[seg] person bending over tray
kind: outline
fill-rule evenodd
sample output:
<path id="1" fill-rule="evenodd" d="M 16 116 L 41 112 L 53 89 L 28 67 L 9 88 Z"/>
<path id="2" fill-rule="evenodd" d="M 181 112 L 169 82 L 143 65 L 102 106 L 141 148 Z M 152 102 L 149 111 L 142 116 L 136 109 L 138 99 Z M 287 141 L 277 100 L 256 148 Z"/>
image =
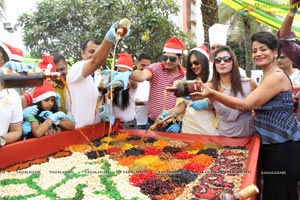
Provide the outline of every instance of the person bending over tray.
<path id="1" fill-rule="evenodd" d="M 193 99 L 208 98 L 213 99 L 231 108 L 243 111 L 255 110 L 254 121 L 254 127 L 261 139 L 260 156 L 261 168 L 263 176 L 263 194 L 262 199 L 267 200 L 294 200 L 298 199 L 297 186 L 297 180 L 300 176 L 300 135 L 298 122 L 294 116 L 293 111 L 292 83 L 288 75 L 276 66 L 275 62 L 278 55 L 279 47 L 279 42 L 275 35 L 268 32 L 258 32 L 251 36 L 252 53 L 252 57 L 255 63 L 263 69 L 263 76 L 261 82 L 256 89 L 249 94 L 245 99 L 240 99 L 212 89 L 203 83 L 203 92 L 192 93 Z"/>

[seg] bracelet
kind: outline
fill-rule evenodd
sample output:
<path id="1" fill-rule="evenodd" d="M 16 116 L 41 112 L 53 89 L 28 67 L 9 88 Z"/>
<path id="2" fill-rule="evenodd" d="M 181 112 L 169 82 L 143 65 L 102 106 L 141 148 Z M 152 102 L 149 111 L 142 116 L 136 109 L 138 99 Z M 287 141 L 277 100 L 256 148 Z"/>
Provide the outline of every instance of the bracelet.
<path id="1" fill-rule="evenodd" d="M 177 115 L 177 114 L 174 110 L 172 113 L 171 111 L 171 116 L 174 117 L 178 116 Z"/>
<path id="2" fill-rule="evenodd" d="M 287 14 L 288 16 L 293 17 L 296 15 L 297 10 L 289 10 Z"/>

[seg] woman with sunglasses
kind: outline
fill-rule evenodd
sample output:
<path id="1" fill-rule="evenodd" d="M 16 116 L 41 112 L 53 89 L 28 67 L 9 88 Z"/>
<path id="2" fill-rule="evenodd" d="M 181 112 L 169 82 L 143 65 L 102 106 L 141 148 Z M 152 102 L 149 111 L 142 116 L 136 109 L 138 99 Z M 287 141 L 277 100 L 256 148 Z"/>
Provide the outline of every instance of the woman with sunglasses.
<path id="1" fill-rule="evenodd" d="M 263 69 L 263 77 L 258 87 L 244 99 L 240 99 L 225 95 L 204 85 L 203 86 L 203 91 L 191 94 L 196 98 L 204 98 L 208 97 L 220 102 L 229 107 L 243 111 L 255 110 L 255 120 L 254 127 L 261 139 L 260 154 L 260 163 L 263 176 L 263 195 L 262 199 L 267 200 L 294 200 L 298 199 L 297 188 L 297 177 L 299 180 L 300 174 L 300 137 L 299 126 L 293 114 L 292 84 L 287 74 L 277 67 L 275 63 L 279 49 L 279 42 L 275 36 L 268 32 L 258 32 L 251 37 L 252 49 L 252 57 L 255 63 Z"/>
<path id="2" fill-rule="evenodd" d="M 176 106 L 169 110 L 165 110 L 162 115 L 163 119 L 169 115 L 177 116 L 182 114 L 182 125 L 181 132 L 178 124 L 172 124 L 167 128 L 166 132 L 177 132 L 197 134 L 206 135 L 217 135 L 216 130 L 214 126 L 215 114 L 212 110 L 212 106 L 208 106 L 208 101 L 202 103 L 197 101 L 193 101 L 183 98 L 177 98 Z M 207 46 L 202 45 L 202 46 L 194 48 L 190 51 L 187 57 L 186 69 L 186 73 L 185 80 L 194 80 L 198 79 L 204 81 L 202 82 L 207 82 L 210 74 L 209 69 L 209 54 Z M 201 106 L 201 110 L 199 109 Z"/>
<path id="3" fill-rule="evenodd" d="M 216 51 L 213 66 L 213 74 L 212 81 L 206 84 L 210 88 L 212 88 L 218 91 L 224 95 L 233 96 L 240 99 L 245 99 L 250 92 L 256 88 L 256 84 L 253 80 L 246 77 L 241 77 L 239 70 L 239 65 L 236 56 L 229 46 L 222 46 Z M 219 122 L 216 134 L 229 137 L 250 137 L 253 133 L 253 122 L 252 118 L 251 111 L 243 112 L 223 105 L 220 101 L 210 98 L 210 100 L 214 108 L 219 119 Z"/>

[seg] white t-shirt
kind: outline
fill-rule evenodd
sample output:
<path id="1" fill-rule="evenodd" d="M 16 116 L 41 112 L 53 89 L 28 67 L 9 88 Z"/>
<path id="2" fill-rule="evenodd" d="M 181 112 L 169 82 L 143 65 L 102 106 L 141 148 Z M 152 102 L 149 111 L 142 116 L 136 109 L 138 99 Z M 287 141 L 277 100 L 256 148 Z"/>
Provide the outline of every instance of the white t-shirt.
<path id="1" fill-rule="evenodd" d="M 115 105 L 113 105 L 113 110 L 115 118 L 121 119 L 119 120 L 122 122 L 129 122 L 135 119 L 136 112 L 135 111 L 135 94 L 137 89 L 135 89 L 129 88 L 129 96 L 130 96 L 129 100 L 129 104 L 127 108 L 123 110 L 119 107 Z"/>
<path id="2" fill-rule="evenodd" d="M 295 81 L 299 83 L 300 81 L 300 71 L 297 69 L 295 67 L 293 72 L 289 77 L 293 83 Z"/>
<path id="3" fill-rule="evenodd" d="M 69 95 L 67 90 L 66 103 L 67 113 L 73 116 L 76 122 L 76 128 L 94 124 L 100 122 L 100 119 L 97 114 L 95 119 L 95 114 L 97 101 L 99 93 L 97 88 L 91 75 L 85 78 L 82 75 L 83 68 L 85 61 L 79 61 L 73 65 L 69 71 L 66 79 L 70 93 L 71 97 Z"/>
<path id="4" fill-rule="evenodd" d="M 137 125 L 146 125 L 148 120 L 147 115 L 147 105 L 149 94 L 150 86 L 149 81 L 145 80 L 147 81 L 139 82 L 138 81 L 138 85 L 137 90 L 135 96 L 135 98 L 145 103 L 145 105 L 135 105 L 136 116 L 135 117 L 137 121 Z"/>
<path id="5" fill-rule="evenodd" d="M 10 125 L 14 125 L 19 124 L 23 122 L 23 114 L 21 100 L 20 95 L 13 89 L 3 89 L 0 93 L 0 136 L 1 136 L 5 135 L 8 131 Z"/>

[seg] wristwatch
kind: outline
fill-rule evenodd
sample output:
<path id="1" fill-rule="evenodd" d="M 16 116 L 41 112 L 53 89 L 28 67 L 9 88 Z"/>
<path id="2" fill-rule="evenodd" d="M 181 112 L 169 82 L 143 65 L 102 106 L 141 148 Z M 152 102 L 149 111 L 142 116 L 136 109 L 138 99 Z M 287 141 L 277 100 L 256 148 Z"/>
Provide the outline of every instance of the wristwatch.
<path id="1" fill-rule="evenodd" d="M 2 136 L 0 136 L 0 145 L 1 147 L 5 145 L 6 143 L 6 139 Z"/>

